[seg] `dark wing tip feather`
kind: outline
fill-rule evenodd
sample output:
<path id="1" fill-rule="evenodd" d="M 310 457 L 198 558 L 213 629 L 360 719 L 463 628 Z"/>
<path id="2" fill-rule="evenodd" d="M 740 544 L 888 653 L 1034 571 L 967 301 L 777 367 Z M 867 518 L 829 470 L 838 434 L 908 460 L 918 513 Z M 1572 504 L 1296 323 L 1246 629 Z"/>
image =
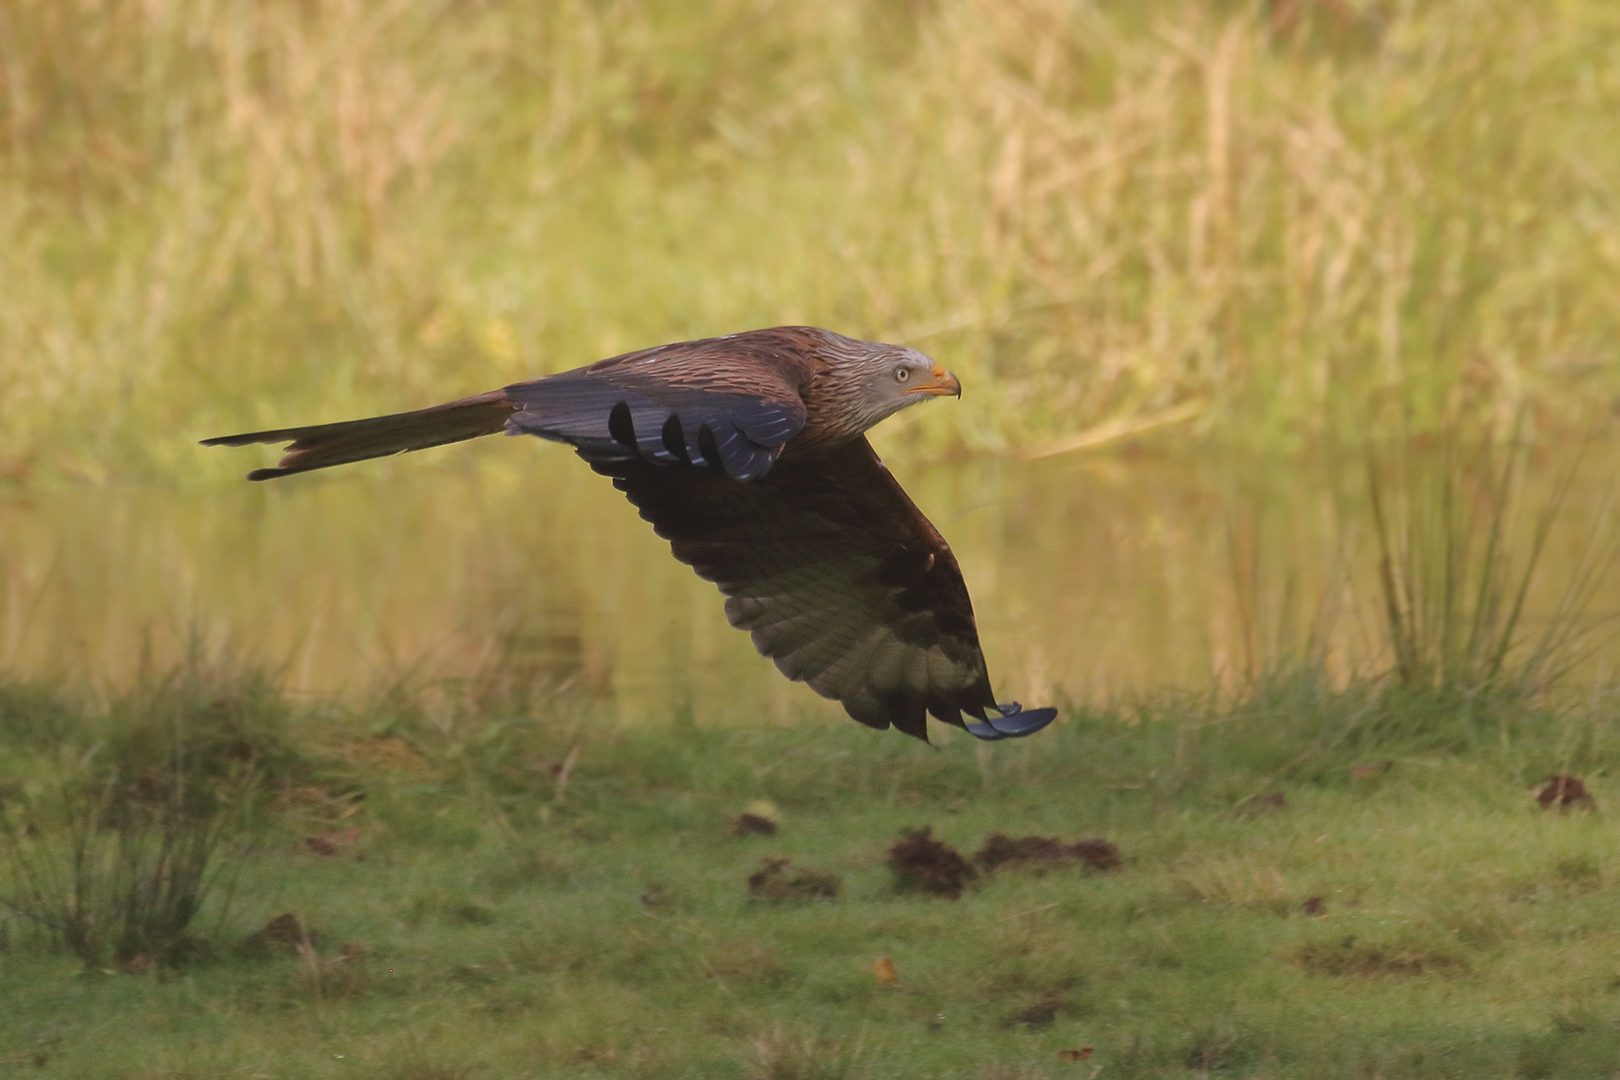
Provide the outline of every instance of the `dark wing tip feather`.
<path id="1" fill-rule="evenodd" d="M 984 721 L 970 721 L 964 724 L 966 730 L 982 740 L 989 741 L 1024 737 L 1044 729 L 1056 718 L 1057 708 L 1051 707 L 1024 710 L 1018 702 L 1009 702 L 992 707 L 1000 715 L 987 717 Z"/>

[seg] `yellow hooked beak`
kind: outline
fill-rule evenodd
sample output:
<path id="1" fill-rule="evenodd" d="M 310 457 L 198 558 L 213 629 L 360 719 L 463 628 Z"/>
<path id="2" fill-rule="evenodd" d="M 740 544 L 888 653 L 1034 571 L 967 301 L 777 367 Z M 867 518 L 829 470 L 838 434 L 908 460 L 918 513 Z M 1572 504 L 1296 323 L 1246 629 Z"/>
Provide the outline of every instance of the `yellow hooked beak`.
<path id="1" fill-rule="evenodd" d="M 952 395 L 959 398 L 961 394 L 961 387 L 957 378 L 937 363 L 932 369 L 929 378 L 906 390 L 906 394 L 924 394 L 932 396 Z"/>

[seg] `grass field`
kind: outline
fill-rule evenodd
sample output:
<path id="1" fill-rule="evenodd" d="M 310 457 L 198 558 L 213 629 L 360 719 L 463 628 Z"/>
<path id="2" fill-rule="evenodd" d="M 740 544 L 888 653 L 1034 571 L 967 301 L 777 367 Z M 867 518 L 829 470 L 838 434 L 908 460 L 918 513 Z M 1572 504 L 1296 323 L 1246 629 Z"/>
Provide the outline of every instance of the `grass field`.
<path id="1" fill-rule="evenodd" d="M 937 748 L 857 729 L 710 732 L 510 723 L 299 714 L 271 697 L 219 698 L 187 722 L 248 739 L 266 765 L 260 819 L 188 933 L 183 964 L 141 954 L 83 964 L 15 913 L 0 926 L 0 1061 L 22 1074 L 70 1077 L 766 1077 L 1592 1077 L 1620 1068 L 1620 908 L 1608 777 L 1620 751 L 1611 722 L 1442 697 L 1327 692 L 1300 683 L 1218 712 L 1191 700 L 1071 717 L 1035 741 L 988 747 L 950 736 Z M 1035 864 L 983 873 L 955 900 L 899 889 L 885 859 L 902 829 L 924 826 L 969 857 L 994 833 L 1111 840 L 1124 865 Z M 7 700 L 6 788 L 11 828 L 97 728 L 59 698 L 15 692 Z M 768 857 L 839 878 L 835 899 L 751 898 L 747 881 Z M 1552 772 L 1584 776 L 1598 809 L 1541 810 L 1535 791 Z M 735 836 L 734 819 L 760 799 L 775 808 L 777 834 Z M 888 959 L 896 980 L 879 979 L 873 964 Z"/>

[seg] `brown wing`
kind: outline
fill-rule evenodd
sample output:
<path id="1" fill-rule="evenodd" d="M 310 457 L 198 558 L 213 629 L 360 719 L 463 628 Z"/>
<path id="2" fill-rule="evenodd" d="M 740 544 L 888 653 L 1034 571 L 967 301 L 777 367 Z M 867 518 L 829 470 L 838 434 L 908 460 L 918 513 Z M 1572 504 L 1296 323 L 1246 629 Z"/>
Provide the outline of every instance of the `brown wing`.
<path id="1" fill-rule="evenodd" d="M 593 461 L 594 469 L 609 476 L 671 545 L 675 556 L 721 587 L 730 623 L 751 633 L 755 646 L 788 676 L 841 703 L 853 718 L 875 728 L 893 727 L 925 739 L 925 713 L 962 727 L 962 711 L 981 719 L 995 704 L 978 640 L 969 594 L 951 550 L 862 438 L 818 453 L 785 453 L 767 476 L 742 484 L 714 471 L 660 467 L 642 460 Z"/>

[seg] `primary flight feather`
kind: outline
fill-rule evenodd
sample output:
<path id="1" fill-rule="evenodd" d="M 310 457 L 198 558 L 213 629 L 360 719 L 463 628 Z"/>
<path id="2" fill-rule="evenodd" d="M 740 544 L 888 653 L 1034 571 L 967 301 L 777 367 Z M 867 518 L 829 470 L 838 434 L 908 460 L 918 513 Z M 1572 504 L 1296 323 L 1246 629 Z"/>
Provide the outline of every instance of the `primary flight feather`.
<path id="1" fill-rule="evenodd" d="M 726 616 L 787 676 L 842 704 L 851 717 L 876 729 L 891 727 L 925 740 L 927 714 L 988 740 L 1028 735 L 1050 724 L 1057 710 L 995 702 L 965 584 L 950 547 L 887 470 L 864 437 L 865 431 L 902 408 L 939 395 L 961 396 L 958 379 L 918 351 L 806 327 L 782 327 L 650 348 L 428 409 L 353 421 L 256 432 L 205 440 L 203 445 L 290 444 L 280 464 L 248 474 L 256 481 L 503 432 L 564 441 L 627 496 L 677 557 L 724 592 Z"/>

